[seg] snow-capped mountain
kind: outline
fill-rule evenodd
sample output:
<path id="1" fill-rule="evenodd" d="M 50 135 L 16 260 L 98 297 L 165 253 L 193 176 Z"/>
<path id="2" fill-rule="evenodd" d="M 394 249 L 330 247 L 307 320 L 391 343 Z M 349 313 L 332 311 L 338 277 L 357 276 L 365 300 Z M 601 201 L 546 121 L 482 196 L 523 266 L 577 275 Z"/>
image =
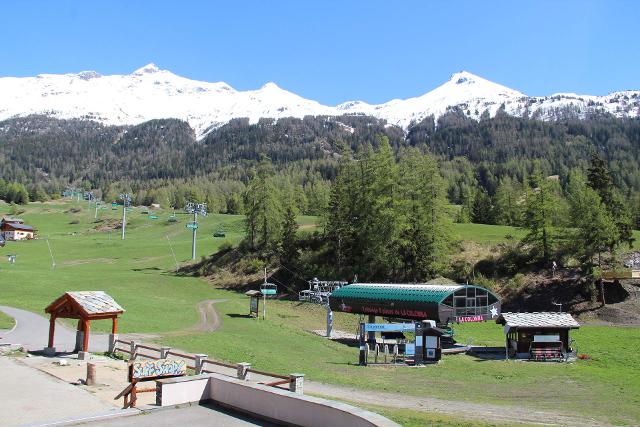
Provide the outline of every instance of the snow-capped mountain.
<path id="1" fill-rule="evenodd" d="M 326 106 L 282 89 L 274 83 L 267 83 L 258 90 L 238 91 L 223 82 L 211 83 L 186 79 L 150 63 L 128 75 L 103 76 L 93 71 L 62 75 L 44 74 L 34 77 L 18 78 L 10 77 L 0 78 L 0 120 L 32 114 L 47 114 L 59 118 L 85 118 L 112 125 L 132 125 L 159 118 L 177 118 L 187 121 L 194 129 L 199 138 L 234 118 L 248 117 L 252 123 L 263 118 L 302 117 L 309 115 L 324 115 L 363 114 L 385 119 L 388 123 L 406 128 L 413 122 L 417 122 L 430 115 L 440 116 L 453 107 L 458 107 L 470 117 L 477 119 L 486 111 L 492 116 L 503 106 L 508 114 L 546 119 L 556 116 L 559 109 L 570 109 L 579 116 L 595 111 L 609 112 L 617 116 L 640 116 L 640 91 L 615 92 L 605 96 L 583 96 L 575 94 L 556 94 L 546 97 L 532 97 L 464 71 L 453 74 L 450 80 L 437 88 L 421 96 L 404 100 L 396 99 L 380 105 L 372 105 L 357 100 L 334 106 Z"/>

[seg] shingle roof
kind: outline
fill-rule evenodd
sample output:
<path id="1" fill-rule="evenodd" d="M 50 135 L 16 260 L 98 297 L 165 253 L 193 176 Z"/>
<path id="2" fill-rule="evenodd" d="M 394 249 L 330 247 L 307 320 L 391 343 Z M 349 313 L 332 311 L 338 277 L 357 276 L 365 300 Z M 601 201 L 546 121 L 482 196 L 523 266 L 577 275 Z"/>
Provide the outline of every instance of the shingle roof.
<path id="1" fill-rule="evenodd" d="M 579 324 L 569 313 L 547 312 L 515 313 L 504 312 L 496 319 L 496 323 L 506 325 L 512 328 L 517 327 L 523 328 L 527 327 L 546 328 L 560 327 L 561 328 L 579 328 Z"/>
<path id="2" fill-rule="evenodd" d="M 103 291 L 78 291 L 76 292 L 67 292 L 66 294 L 74 300 L 89 314 L 111 313 L 118 312 L 123 312 L 125 311 L 120 305 L 116 303 L 114 299 Z"/>
<path id="3" fill-rule="evenodd" d="M 1 222 L 14 223 L 21 223 L 25 222 L 21 219 L 19 218 L 14 218 L 7 216 L 3 216 L 1 220 Z"/>
<path id="4" fill-rule="evenodd" d="M 22 230 L 31 232 L 35 229 L 31 226 L 23 224 L 17 223 L 6 223 L 6 227 L 7 226 L 15 230 Z"/>
<path id="5" fill-rule="evenodd" d="M 406 301 L 428 303 L 439 303 L 454 291 L 465 287 L 465 285 L 437 285 L 415 284 L 378 284 L 369 283 L 365 284 L 351 284 L 338 289 L 331 294 L 331 299 L 342 298 L 349 299 Z"/>

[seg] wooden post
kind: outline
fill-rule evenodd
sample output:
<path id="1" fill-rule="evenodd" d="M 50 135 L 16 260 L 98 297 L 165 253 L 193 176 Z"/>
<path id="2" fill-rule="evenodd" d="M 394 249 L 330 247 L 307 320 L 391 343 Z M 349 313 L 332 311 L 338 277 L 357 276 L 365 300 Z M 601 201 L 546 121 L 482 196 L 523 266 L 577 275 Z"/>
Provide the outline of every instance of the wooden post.
<path id="1" fill-rule="evenodd" d="M 117 329 L 118 319 L 119 318 L 116 317 L 112 318 L 112 334 L 116 334 L 117 333 Z"/>
<path id="2" fill-rule="evenodd" d="M 133 386 L 132 390 L 131 391 L 131 400 L 130 407 L 136 407 L 137 401 L 137 383 L 138 381 L 134 379 L 132 382 Z"/>
<path id="3" fill-rule="evenodd" d="M 55 325 L 56 317 L 53 313 L 50 318 L 50 325 L 49 332 L 48 347 L 53 349 L 54 345 L 54 341 Z"/>
<path id="4" fill-rule="evenodd" d="M 85 383 L 85 385 L 92 386 L 96 384 L 96 373 L 95 364 L 91 363 L 87 363 L 87 373 Z"/>
<path id="5" fill-rule="evenodd" d="M 89 335 L 90 331 L 90 327 L 89 320 L 84 320 L 84 324 L 83 329 L 84 329 L 83 346 L 83 351 L 88 353 Z"/>

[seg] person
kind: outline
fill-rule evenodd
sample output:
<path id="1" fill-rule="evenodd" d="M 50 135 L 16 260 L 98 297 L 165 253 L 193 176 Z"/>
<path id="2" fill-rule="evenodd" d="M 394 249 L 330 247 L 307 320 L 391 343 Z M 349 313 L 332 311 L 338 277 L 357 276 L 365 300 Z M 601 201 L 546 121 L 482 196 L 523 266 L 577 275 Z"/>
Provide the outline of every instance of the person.
<path id="1" fill-rule="evenodd" d="M 555 273 L 557 266 L 557 264 L 554 260 L 552 263 L 552 277 L 555 277 Z"/>

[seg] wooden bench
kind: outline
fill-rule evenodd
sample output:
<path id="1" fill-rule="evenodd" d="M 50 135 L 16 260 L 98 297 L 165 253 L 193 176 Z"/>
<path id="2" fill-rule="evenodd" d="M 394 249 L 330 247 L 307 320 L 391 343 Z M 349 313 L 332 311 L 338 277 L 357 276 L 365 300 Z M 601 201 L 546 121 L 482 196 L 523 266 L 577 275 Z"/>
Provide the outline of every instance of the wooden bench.
<path id="1" fill-rule="evenodd" d="M 538 361 L 559 361 L 564 360 L 563 345 L 559 340 L 555 342 L 532 342 L 530 346 L 530 359 Z"/>

